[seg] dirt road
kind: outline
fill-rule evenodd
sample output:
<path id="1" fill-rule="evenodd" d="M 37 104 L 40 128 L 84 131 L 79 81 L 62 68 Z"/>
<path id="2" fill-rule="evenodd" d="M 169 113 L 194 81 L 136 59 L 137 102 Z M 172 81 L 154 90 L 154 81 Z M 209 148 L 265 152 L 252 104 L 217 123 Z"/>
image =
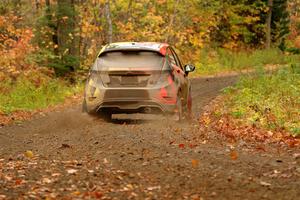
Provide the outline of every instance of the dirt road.
<path id="1" fill-rule="evenodd" d="M 299 149 L 280 146 L 269 146 L 259 143 L 249 143 L 242 141 L 232 143 L 215 132 L 204 132 L 197 122 L 178 124 L 171 120 L 158 116 L 122 115 L 116 116 L 111 123 L 80 113 L 80 105 L 60 112 L 54 112 L 21 124 L 0 128 L 0 199 L 93 199 L 205 199 L 295 199 L 300 199 L 300 153 Z M 194 107 L 194 113 L 197 118 L 204 106 L 217 96 L 221 89 L 234 83 L 236 77 L 219 77 L 221 78 L 193 79 Z M 32 150 L 33 156 L 29 153 L 25 158 L 24 151 Z"/>

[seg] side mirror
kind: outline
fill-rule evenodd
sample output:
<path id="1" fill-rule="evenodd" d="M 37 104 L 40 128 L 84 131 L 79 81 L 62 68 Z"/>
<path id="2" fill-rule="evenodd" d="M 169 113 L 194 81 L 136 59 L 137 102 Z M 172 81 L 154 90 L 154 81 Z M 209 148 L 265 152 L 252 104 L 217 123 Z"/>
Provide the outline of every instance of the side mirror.
<path id="1" fill-rule="evenodd" d="M 184 66 L 184 70 L 185 74 L 187 74 L 194 71 L 195 70 L 195 66 L 191 64 L 188 64 Z"/>

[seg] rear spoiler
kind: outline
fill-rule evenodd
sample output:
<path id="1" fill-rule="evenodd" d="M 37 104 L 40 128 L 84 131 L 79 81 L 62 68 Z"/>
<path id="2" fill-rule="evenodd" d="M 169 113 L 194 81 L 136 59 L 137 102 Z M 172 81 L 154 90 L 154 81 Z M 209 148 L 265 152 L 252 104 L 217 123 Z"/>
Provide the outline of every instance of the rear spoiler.
<path id="1" fill-rule="evenodd" d="M 151 48 L 147 48 L 143 47 L 143 48 L 136 46 L 138 47 L 122 48 L 107 48 L 107 45 L 103 47 L 99 53 L 97 57 L 99 57 L 103 54 L 108 53 L 106 52 L 123 51 L 146 51 L 155 52 L 163 56 L 167 55 L 166 54 L 166 48 L 161 48 L 159 51 Z"/>

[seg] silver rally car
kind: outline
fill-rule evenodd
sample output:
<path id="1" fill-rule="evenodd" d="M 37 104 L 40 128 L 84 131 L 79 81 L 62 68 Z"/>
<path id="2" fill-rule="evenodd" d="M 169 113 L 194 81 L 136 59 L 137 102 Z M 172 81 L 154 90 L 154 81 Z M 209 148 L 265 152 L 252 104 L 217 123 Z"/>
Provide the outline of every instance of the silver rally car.
<path id="1" fill-rule="evenodd" d="M 173 48 L 167 44 L 163 43 L 143 42 L 145 43 L 128 42 L 123 43 L 114 43 L 104 46 L 97 57 L 89 73 L 85 88 L 83 104 L 83 111 L 90 113 L 98 113 L 107 120 L 111 119 L 112 114 L 121 113 L 164 113 L 177 114 L 179 119 L 187 117 L 191 114 L 191 109 L 192 103 L 190 82 L 187 75 L 196 68 L 192 65 L 187 65 L 183 66 Z"/>

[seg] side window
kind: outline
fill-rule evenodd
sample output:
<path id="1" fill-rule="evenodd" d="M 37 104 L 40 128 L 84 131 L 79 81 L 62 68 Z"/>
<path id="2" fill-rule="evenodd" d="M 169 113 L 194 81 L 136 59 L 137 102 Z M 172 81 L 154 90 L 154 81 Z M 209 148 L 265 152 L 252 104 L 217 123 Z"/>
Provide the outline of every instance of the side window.
<path id="1" fill-rule="evenodd" d="M 169 47 L 167 50 L 166 58 L 167 57 L 168 62 L 172 65 L 177 65 L 176 60 L 171 50 L 170 49 Z"/>
<path id="2" fill-rule="evenodd" d="M 174 57 L 177 64 L 177 66 L 179 66 L 182 70 L 182 66 L 180 60 L 177 55 L 174 49 L 171 49 L 172 52 Z"/>

